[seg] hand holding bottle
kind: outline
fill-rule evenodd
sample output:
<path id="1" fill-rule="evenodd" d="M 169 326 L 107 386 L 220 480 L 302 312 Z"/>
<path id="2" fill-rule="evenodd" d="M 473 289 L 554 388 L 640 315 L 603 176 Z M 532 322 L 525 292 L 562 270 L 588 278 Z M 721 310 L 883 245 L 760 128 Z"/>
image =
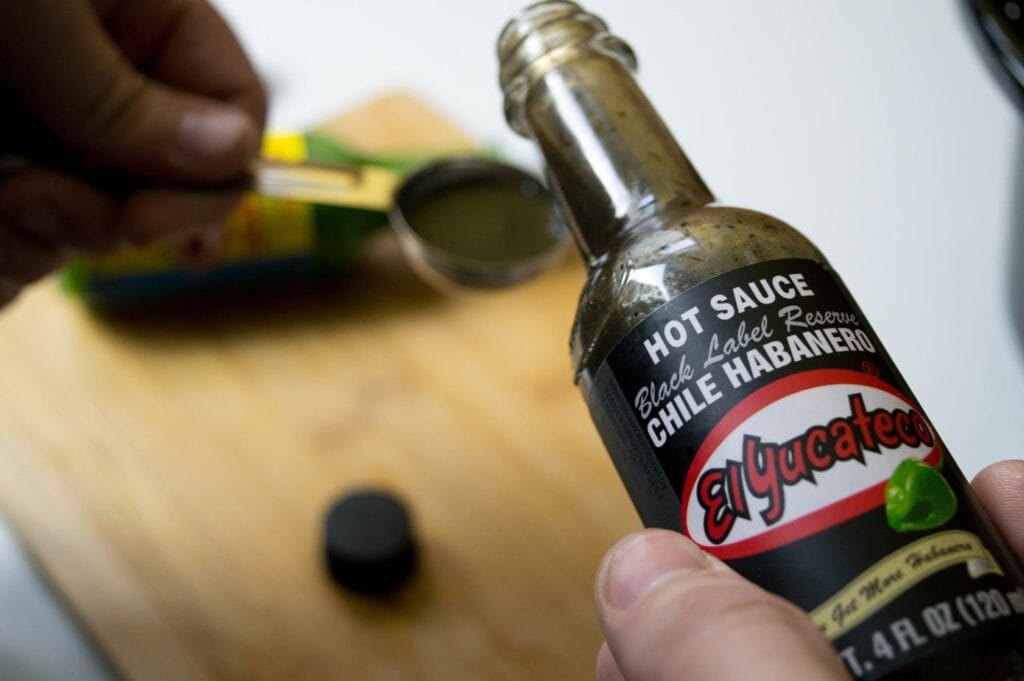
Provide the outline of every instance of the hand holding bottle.
<path id="1" fill-rule="evenodd" d="M 790 603 L 759 588 L 704 553 L 682 535 L 664 530 L 648 530 L 626 537 L 607 553 L 597 577 L 596 600 L 601 622 L 607 638 L 597 658 L 598 681 L 834 681 L 850 679 L 839 657 L 806 615 Z M 1019 559 L 1024 556 L 1024 461 L 1006 461 L 987 467 L 972 483 L 978 496 Z"/>

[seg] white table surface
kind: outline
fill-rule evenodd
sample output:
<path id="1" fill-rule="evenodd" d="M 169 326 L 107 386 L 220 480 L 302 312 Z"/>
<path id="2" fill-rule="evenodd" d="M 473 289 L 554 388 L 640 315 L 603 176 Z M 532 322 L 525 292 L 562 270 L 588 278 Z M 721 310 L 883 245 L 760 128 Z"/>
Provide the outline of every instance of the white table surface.
<path id="1" fill-rule="evenodd" d="M 0 518 L 0 679 L 8 681 L 107 681 L 113 678 L 102 658 L 98 656 L 75 622 L 69 618 L 59 602 L 55 599 L 5 523 Z"/>
<path id="2" fill-rule="evenodd" d="M 1024 190 L 1024 146 L 1020 117 L 985 68 L 953 0 L 763 1 L 593 0 L 587 5 L 633 46 L 640 59 L 639 81 L 721 201 L 769 212 L 801 229 L 825 252 L 857 298 L 968 477 L 999 458 L 1023 456 L 1018 432 L 1024 404 L 1024 363 L 1012 320 L 1009 279 L 1011 231 L 1024 228 L 1024 215 L 1014 215 L 1012 199 Z M 500 143 L 513 159 L 536 166 L 532 147 L 505 128 L 496 78 L 495 39 L 504 22 L 523 4 L 515 0 L 468 0 L 347 2 L 244 0 L 215 0 L 243 38 L 273 90 L 272 125 L 304 126 L 382 90 L 409 87 L 479 138 Z"/>
<path id="3" fill-rule="evenodd" d="M 707 181 L 722 201 L 770 212 L 803 230 L 828 256 L 851 288 L 968 476 L 999 458 L 1022 456 L 1018 433 L 1024 396 L 1023 345 L 1014 331 L 1010 281 L 1012 233 L 1024 226 L 1024 140 L 1020 118 L 984 68 L 953 0 L 763 1 L 594 0 L 588 4 L 634 47 L 641 61 L 640 81 Z M 279 127 L 305 126 L 381 91 L 412 89 L 481 140 L 500 143 L 512 159 L 536 167 L 533 149 L 505 128 L 496 81 L 495 38 L 504 21 L 522 4 L 514 0 L 363 1 L 290 0 L 215 0 L 245 41 L 273 91 L 272 124 Z M 99 678 L 103 673 L 71 628 L 59 623 L 56 609 L 14 545 L 0 530 L 0 667 L 4 679 Z"/>

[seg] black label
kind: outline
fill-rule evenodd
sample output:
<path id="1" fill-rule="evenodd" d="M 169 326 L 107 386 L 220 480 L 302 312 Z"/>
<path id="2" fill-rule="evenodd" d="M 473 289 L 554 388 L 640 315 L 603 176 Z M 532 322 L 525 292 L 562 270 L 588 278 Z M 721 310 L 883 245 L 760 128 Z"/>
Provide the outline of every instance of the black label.
<path id="1" fill-rule="evenodd" d="M 1024 607 L 1019 567 L 989 525 L 961 474 L 861 313 L 831 270 L 811 260 L 794 259 L 765 262 L 724 274 L 686 291 L 648 316 L 618 344 L 595 374 L 587 395 L 592 416 L 646 525 L 675 528 L 752 580 L 803 607 L 835 645 L 855 677 L 873 679 L 955 640 L 1003 626 L 1019 626 Z M 983 618 L 980 600 L 993 606 Z"/>

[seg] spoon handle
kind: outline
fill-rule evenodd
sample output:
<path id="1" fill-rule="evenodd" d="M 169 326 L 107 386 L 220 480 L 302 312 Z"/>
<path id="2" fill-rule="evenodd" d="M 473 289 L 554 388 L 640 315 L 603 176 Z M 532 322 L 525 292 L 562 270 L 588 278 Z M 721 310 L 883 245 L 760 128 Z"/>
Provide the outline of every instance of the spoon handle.
<path id="1" fill-rule="evenodd" d="M 395 172 L 371 166 L 338 166 L 306 162 L 298 163 L 282 162 L 261 158 L 254 162 L 251 170 L 253 189 L 260 194 L 269 197 L 294 200 L 312 203 L 353 207 L 386 212 L 392 203 L 393 195 L 401 176 Z"/>

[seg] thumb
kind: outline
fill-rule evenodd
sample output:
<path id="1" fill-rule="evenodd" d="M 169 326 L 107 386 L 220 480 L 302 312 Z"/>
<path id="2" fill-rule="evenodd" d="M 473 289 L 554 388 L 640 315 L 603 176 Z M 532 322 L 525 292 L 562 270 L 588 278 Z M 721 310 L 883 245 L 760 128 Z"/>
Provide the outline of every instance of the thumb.
<path id="1" fill-rule="evenodd" d="M 605 678 L 623 678 L 629 681 L 748 681 L 837 681 L 850 679 L 829 643 L 801 610 L 747 581 L 716 560 L 710 559 L 682 535 L 665 530 L 649 530 L 626 537 L 607 554 L 597 577 L 596 594 L 599 615 L 617 671 L 599 670 Z M 612 664 L 606 653 L 601 654 L 598 666 Z"/>
<path id="2" fill-rule="evenodd" d="M 9 9 L 17 16 L 9 17 L 0 54 L 3 58 L 7 79 L 53 135 L 92 164 L 126 173 L 165 180 L 198 183 L 218 182 L 239 176 L 254 153 L 259 143 L 259 124 L 250 114 L 228 103 L 161 84 L 141 74 L 112 41 L 90 3 L 72 0 L 35 0 L 29 3 L 12 3 Z"/>

